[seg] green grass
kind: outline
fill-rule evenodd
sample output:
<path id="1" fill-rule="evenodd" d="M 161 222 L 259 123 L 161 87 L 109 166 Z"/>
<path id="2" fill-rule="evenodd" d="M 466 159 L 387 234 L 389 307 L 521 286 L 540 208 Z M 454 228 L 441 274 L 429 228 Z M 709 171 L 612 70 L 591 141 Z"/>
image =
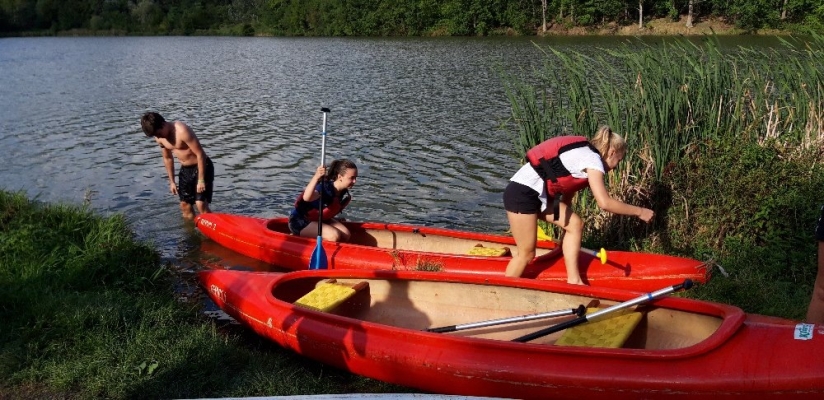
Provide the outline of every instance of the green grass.
<path id="1" fill-rule="evenodd" d="M 137 242 L 123 217 L 119 215 L 101 217 L 82 207 L 40 204 L 20 194 L 0 191 L 0 321 L 0 398 L 97 398 L 120 399 L 175 398 L 409 391 L 332 368 L 296 355 L 262 339 L 237 326 L 222 326 L 201 316 L 202 304 L 178 301 L 173 285 L 175 277 L 150 246 Z"/>

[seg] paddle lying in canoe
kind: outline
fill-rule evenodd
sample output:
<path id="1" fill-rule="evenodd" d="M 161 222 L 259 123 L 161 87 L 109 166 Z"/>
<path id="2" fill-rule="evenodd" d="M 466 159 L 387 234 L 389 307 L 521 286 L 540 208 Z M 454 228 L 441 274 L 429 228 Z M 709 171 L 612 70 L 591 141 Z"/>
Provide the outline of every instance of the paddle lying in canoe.
<path id="1" fill-rule="evenodd" d="M 594 256 L 596 259 L 600 260 L 602 264 L 605 264 L 608 259 L 607 251 L 603 248 L 597 251 L 582 247 L 580 248 L 581 252 Z M 554 239 L 544 231 L 544 229 L 539 226 L 537 228 L 537 239 L 540 241 L 550 241 L 554 243 L 559 246 L 561 246 L 563 235 L 558 239 Z"/>
<path id="2" fill-rule="evenodd" d="M 681 284 L 679 284 L 637 297 L 633 299 L 590 314 L 584 313 L 577 318 L 554 325 L 536 332 L 513 339 L 516 342 L 526 342 L 569 328 L 588 322 L 596 322 L 608 318 L 616 312 L 642 303 L 651 301 L 665 295 L 682 290 L 689 290 L 693 285 L 692 280 L 686 280 Z"/>
<path id="3" fill-rule="evenodd" d="M 425 329 L 430 332 L 443 333 L 498 325 L 542 319 L 573 315 L 582 316 L 586 314 L 587 307 L 580 305 L 576 308 L 542 313 L 532 314 L 514 317 L 495 319 L 486 321 L 441 327 Z"/>
<path id="4" fill-rule="evenodd" d="M 421 226 L 368 222 L 344 222 L 351 233 L 351 239 L 345 243 L 323 241 L 328 269 L 395 270 L 420 270 L 446 272 L 460 272 L 490 276 L 503 276 L 508 262 L 517 249 L 511 236 Z M 305 270 L 316 247 L 316 242 L 310 238 L 294 236 L 289 233 L 287 218 L 266 219 L 231 214 L 209 213 L 196 217 L 196 226 L 204 235 L 226 248 L 287 270 Z M 583 252 L 579 258 L 579 267 L 583 281 L 590 286 L 619 288 L 647 292 L 690 279 L 697 283 L 705 283 L 710 277 L 710 270 L 706 264 L 694 259 L 649 253 L 609 251 L 609 260 L 604 264 L 592 255 Z M 559 247 L 552 242 L 538 241 L 536 256 L 526 267 L 521 277 L 534 279 L 566 282 L 567 274 Z"/>
<path id="5" fill-rule="evenodd" d="M 733 306 L 652 293 L 639 298 L 637 292 L 533 280 L 468 274 L 401 271 L 326 270 L 271 273 L 213 270 L 198 274 L 211 299 L 225 312 L 260 335 L 302 355 L 360 375 L 432 393 L 528 399 L 715 399 L 748 398 L 755 399 L 822 398 L 824 391 L 824 336 L 818 327 L 784 319 L 748 314 Z M 426 332 L 427 327 L 452 326 L 573 308 L 597 300 L 606 318 L 581 324 L 522 343 L 511 341 L 546 326 L 546 321 L 534 320 L 460 330 L 448 334 Z M 620 329 L 589 329 L 616 321 Z M 556 318 L 575 320 L 573 315 Z"/>

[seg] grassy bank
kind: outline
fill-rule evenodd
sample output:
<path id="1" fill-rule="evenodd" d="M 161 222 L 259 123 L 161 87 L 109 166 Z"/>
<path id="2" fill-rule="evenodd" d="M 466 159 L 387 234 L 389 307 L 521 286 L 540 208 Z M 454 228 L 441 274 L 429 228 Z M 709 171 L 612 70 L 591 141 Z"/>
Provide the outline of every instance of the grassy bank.
<path id="1" fill-rule="evenodd" d="M 220 326 L 200 316 L 201 304 L 183 302 L 176 298 L 170 266 L 160 264 L 158 254 L 148 245 L 136 242 L 126 221 L 119 215 L 101 217 L 82 207 L 40 204 L 19 194 L 0 191 L 0 321 L 0 399 L 55 398 L 83 399 L 92 398 L 123 399 L 178 398 L 409 391 L 327 367 L 298 356 L 247 332 L 239 327 Z"/>
<path id="2" fill-rule="evenodd" d="M 624 48 L 590 55 L 543 47 L 546 66 L 527 81 L 522 77 L 504 77 L 513 112 L 511 123 L 517 158 L 533 145 L 564 132 L 592 136 L 600 124 L 608 124 L 627 139 L 630 150 L 618 169 L 606 177 L 611 195 L 627 202 L 655 209 L 657 218 L 649 226 L 634 219 L 601 213 L 586 190 L 576 200 L 576 209 L 587 221 L 585 239 L 589 246 L 660 252 L 713 261 L 718 267 L 711 283 L 689 295 L 734 304 L 749 312 L 801 319 L 805 313 L 816 271 L 814 229 L 818 208 L 824 201 L 824 78 L 818 65 L 824 39 L 818 35 L 804 40 L 788 38 L 782 47 L 764 51 L 744 48 L 724 53 L 713 36 L 698 42 L 685 39 L 653 45 L 629 41 Z"/>

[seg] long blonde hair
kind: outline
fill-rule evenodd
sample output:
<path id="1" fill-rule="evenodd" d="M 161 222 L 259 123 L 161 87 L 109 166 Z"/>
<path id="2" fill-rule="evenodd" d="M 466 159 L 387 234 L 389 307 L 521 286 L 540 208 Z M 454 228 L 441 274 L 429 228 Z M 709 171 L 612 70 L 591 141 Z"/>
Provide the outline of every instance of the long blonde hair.
<path id="1" fill-rule="evenodd" d="M 605 125 L 599 127 L 596 133 L 590 142 L 599 152 L 602 157 L 606 158 L 610 149 L 612 149 L 617 153 L 622 154 L 626 153 L 627 146 L 626 142 L 622 136 L 613 132 L 609 126 Z"/>

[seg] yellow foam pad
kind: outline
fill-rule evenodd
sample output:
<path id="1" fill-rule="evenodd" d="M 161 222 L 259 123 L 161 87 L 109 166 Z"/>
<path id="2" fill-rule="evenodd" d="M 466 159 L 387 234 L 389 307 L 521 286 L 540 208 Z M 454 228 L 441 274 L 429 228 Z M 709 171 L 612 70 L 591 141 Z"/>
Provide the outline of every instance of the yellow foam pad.
<path id="1" fill-rule="evenodd" d="M 472 247 L 468 253 L 469 255 L 484 256 L 503 256 L 509 253 L 509 249 L 505 248 L 480 247 L 479 247 Z"/>
<path id="2" fill-rule="evenodd" d="M 332 283 L 323 283 L 293 303 L 296 305 L 319 311 L 327 312 L 333 309 L 350 297 L 355 294 L 356 290 L 350 287 Z"/>
<path id="3" fill-rule="evenodd" d="M 624 312 L 613 317 L 593 322 L 589 322 L 566 329 L 561 337 L 556 341 L 555 345 L 596 347 L 609 348 L 619 348 L 624 344 L 641 319 L 643 315 L 639 312 Z M 592 313 L 599 310 L 596 308 L 588 308 L 587 312 Z"/>

